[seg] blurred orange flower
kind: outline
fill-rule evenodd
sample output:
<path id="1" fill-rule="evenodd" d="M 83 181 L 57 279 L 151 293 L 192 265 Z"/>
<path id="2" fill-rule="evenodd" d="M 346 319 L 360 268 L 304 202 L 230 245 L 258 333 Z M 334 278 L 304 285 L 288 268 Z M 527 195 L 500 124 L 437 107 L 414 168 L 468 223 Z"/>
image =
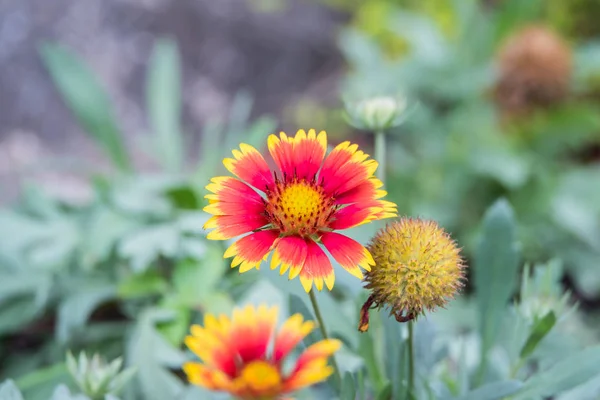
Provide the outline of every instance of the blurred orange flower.
<path id="1" fill-rule="evenodd" d="M 250 306 L 234 310 L 232 320 L 223 315 L 217 317 L 206 314 L 203 327 L 194 324 L 191 328 L 191 335 L 186 337 L 185 342 L 189 349 L 201 359 L 204 363 L 188 362 L 183 367 L 190 383 L 212 390 L 228 392 L 239 399 L 248 400 L 262 400 L 281 399 L 283 395 L 314 384 L 324 380 L 333 373 L 333 368 L 327 365 L 327 359 L 341 347 L 341 342 L 334 339 L 323 340 L 310 346 L 302 353 L 288 372 L 283 371 L 282 362 L 300 341 L 316 327 L 312 321 L 304 321 L 300 314 L 293 315 L 275 332 L 278 308 L 274 307 L 268 308 L 263 305 L 257 308 Z"/>

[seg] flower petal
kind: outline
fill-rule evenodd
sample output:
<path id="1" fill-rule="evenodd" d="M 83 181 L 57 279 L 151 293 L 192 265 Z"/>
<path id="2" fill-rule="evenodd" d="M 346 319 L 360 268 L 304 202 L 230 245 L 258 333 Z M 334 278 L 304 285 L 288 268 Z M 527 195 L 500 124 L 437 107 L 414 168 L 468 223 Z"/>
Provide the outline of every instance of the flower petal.
<path id="1" fill-rule="evenodd" d="M 271 269 L 275 269 L 281 263 L 280 272 L 281 276 L 290 268 L 290 279 L 295 278 L 299 273 L 304 265 L 307 253 L 307 245 L 305 240 L 296 236 L 289 236 L 276 240 L 275 247 L 271 261 Z"/>
<path id="2" fill-rule="evenodd" d="M 339 264 L 351 274 L 362 280 L 364 276 L 359 266 L 368 271 L 371 271 L 371 265 L 376 265 L 369 251 L 359 243 L 350 238 L 340 234 L 332 232 L 326 232 L 321 235 L 321 240 L 323 244 Z"/>
<path id="3" fill-rule="evenodd" d="M 331 356 L 335 352 L 340 349 L 342 344 L 340 340 L 336 339 L 325 339 L 311 345 L 302 353 L 298 359 L 294 368 L 294 371 L 298 371 L 306 367 L 306 365 L 315 360 L 319 358 L 325 358 Z"/>
<path id="4" fill-rule="evenodd" d="M 370 178 L 352 189 L 336 196 L 336 204 L 348 204 L 374 200 L 384 196 L 388 193 L 382 190 L 377 190 L 384 185 L 378 178 Z"/>
<path id="5" fill-rule="evenodd" d="M 273 352 L 273 362 L 279 362 L 289 354 L 299 342 L 303 340 L 315 327 L 315 323 L 311 321 L 303 321 L 303 318 L 301 314 L 295 314 L 283 323 L 275 338 Z"/>
<path id="6" fill-rule="evenodd" d="M 301 179 L 312 180 L 317 173 L 323 161 L 327 147 L 327 137 L 325 131 L 320 131 L 317 137 L 315 130 L 310 129 L 307 136 L 304 130 L 299 130 L 294 138 L 293 147 L 294 164 L 296 176 Z"/>
<path id="7" fill-rule="evenodd" d="M 279 138 L 275 135 L 270 135 L 267 140 L 268 144 L 268 148 L 271 155 L 276 164 L 279 168 L 283 176 L 279 178 L 287 179 L 293 177 L 295 172 L 294 167 L 295 167 L 294 162 L 295 159 L 293 145 L 293 138 L 287 136 L 284 132 L 280 132 L 280 136 Z"/>
<path id="8" fill-rule="evenodd" d="M 310 292 L 313 280 L 318 291 L 322 290 L 324 281 L 330 291 L 333 287 L 335 278 L 333 268 L 327 256 L 317 243 L 311 240 L 306 240 L 307 246 L 307 254 L 305 262 L 299 274 L 301 283 L 306 292 Z"/>
<path id="9" fill-rule="evenodd" d="M 362 205 L 352 204 L 340 209 L 334 213 L 329 224 L 329 227 L 336 230 L 348 229 L 362 224 L 368 222 L 375 211 L 379 211 L 379 209 L 374 210 L 372 207 Z"/>
<path id="10" fill-rule="evenodd" d="M 258 214 L 264 211 L 264 202 L 262 198 L 256 191 L 246 184 L 232 177 L 216 177 L 211 179 L 211 183 L 205 187 L 214 194 L 204 196 L 212 203 L 204 208 L 204 211 L 216 215 L 254 214 Z"/>
<path id="11" fill-rule="evenodd" d="M 368 155 L 358 149 L 357 145 L 346 141 L 335 147 L 325 160 L 319 176 L 319 179 L 323 182 L 323 186 L 326 192 L 332 195 L 338 195 L 346 192 L 354 188 L 372 176 L 376 169 L 378 164 L 375 160 L 367 160 Z"/>
<path id="12" fill-rule="evenodd" d="M 236 352 L 243 362 L 249 362 L 260 359 L 265 357 L 266 351 L 272 334 L 274 330 L 278 311 L 276 307 L 268 308 L 263 304 L 256 309 L 252 306 L 248 306 L 242 309 L 236 309 L 233 313 L 232 324 L 229 344 Z"/>
<path id="13" fill-rule="evenodd" d="M 233 268 L 239 265 L 240 273 L 246 272 L 254 268 L 259 269 L 261 262 L 268 256 L 274 242 L 278 236 L 278 232 L 271 230 L 266 230 L 253 233 L 242 238 L 233 244 L 225 251 L 224 258 L 234 257 L 230 266 Z"/>
<path id="14" fill-rule="evenodd" d="M 192 335 L 188 335 L 184 340 L 185 345 L 202 360 L 207 366 L 218 369 L 230 376 L 234 376 L 236 369 L 234 355 L 230 348 L 228 338 L 221 339 L 217 337 L 211 332 L 204 328 L 194 324 L 192 327 Z"/>
<path id="15" fill-rule="evenodd" d="M 286 381 L 285 386 L 286 391 L 293 391 L 313 384 L 323 380 L 333 373 L 333 369 L 327 365 L 327 358 L 341 347 L 341 341 L 334 339 L 325 339 L 310 346 L 303 352 L 297 361 L 292 373 Z"/>
<path id="16" fill-rule="evenodd" d="M 210 229 L 217 228 L 207 234 L 207 239 L 212 240 L 227 240 L 262 227 L 268 224 L 267 220 L 263 215 L 250 214 L 248 215 L 219 215 L 211 217 L 205 224 L 203 228 L 206 229 Z"/>
<path id="17" fill-rule="evenodd" d="M 397 205 L 393 202 L 382 200 L 377 200 L 379 210 L 373 213 L 373 220 L 378 220 L 388 218 L 392 218 L 397 216 Z"/>
<path id="18" fill-rule="evenodd" d="M 239 150 L 232 150 L 233 158 L 226 158 L 223 162 L 224 166 L 233 174 L 258 189 L 263 191 L 274 184 L 274 178 L 265 160 L 258 150 L 248 144 L 242 143 Z"/>
<path id="19" fill-rule="evenodd" d="M 372 221 L 396 216 L 396 204 L 388 201 L 380 200 L 372 200 L 349 205 L 338 210 L 332 215 L 329 227 L 336 230 L 347 229 Z"/>
<path id="20" fill-rule="evenodd" d="M 244 198 L 240 197 L 237 201 L 228 202 L 222 201 L 218 201 L 209 205 L 204 207 L 202 210 L 213 215 L 247 215 L 245 214 L 260 216 L 264 211 L 266 207 L 262 204 L 254 204 L 250 202 L 244 202 Z"/>
<path id="21" fill-rule="evenodd" d="M 223 391 L 229 388 L 231 380 L 227 375 L 220 371 L 211 369 L 201 363 L 188 362 L 183 365 L 183 369 L 187 376 L 190 383 L 207 388 L 206 389 Z"/>

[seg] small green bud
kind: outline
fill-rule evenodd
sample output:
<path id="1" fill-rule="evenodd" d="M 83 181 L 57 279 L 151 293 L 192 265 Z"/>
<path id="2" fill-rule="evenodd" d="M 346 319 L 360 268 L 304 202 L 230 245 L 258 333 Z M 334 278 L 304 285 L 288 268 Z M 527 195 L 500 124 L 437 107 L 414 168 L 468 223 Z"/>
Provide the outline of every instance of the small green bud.
<path id="1" fill-rule="evenodd" d="M 359 129 L 378 131 L 389 129 L 398 126 L 404 121 L 407 108 L 407 100 L 401 97 L 383 96 L 361 100 L 357 102 L 346 102 L 346 114 L 349 124 Z"/>
<path id="2" fill-rule="evenodd" d="M 77 361 L 71 352 L 68 352 L 66 358 L 67 369 L 83 393 L 93 400 L 100 399 L 104 399 L 107 394 L 116 395 L 122 388 L 133 376 L 135 372 L 135 368 L 129 368 L 120 372 L 122 365 L 122 358 L 118 358 L 107 364 L 97 353 L 91 359 L 82 351 Z"/>

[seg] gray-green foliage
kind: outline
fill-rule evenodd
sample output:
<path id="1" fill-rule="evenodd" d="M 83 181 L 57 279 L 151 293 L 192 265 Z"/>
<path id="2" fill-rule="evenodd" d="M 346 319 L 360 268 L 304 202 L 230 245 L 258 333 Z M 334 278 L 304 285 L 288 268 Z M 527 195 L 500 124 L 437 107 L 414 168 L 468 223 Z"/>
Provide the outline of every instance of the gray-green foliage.
<path id="1" fill-rule="evenodd" d="M 251 122 L 252 98 L 245 92 L 238 93 L 227 119 L 210 121 L 204 128 L 204 135 L 195 165 L 187 162 L 186 138 L 180 126 L 180 68 L 177 48 L 171 41 L 158 41 L 150 63 L 147 84 L 147 103 L 151 129 L 152 153 L 164 170 L 149 174 L 134 174 L 123 135 L 114 116 L 109 97 L 93 74 L 77 56 L 61 45 L 45 43 L 39 53 L 65 102 L 83 128 L 98 144 L 116 167 L 114 175 L 94 177 L 90 183 L 93 194 L 86 203 L 78 204 L 49 197 L 36 186 L 26 187 L 18 206 L 0 210 L 0 339 L 31 326 L 35 336 L 44 339 L 34 344 L 35 357 L 6 351 L 0 346 L 0 357 L 8 357 L 0 370 L 0 378 L 14 377 L 28 400 L 47 400 L 57 383 L 69 383 L 63 362 L 64 350 L 92 349 L 107 357 L 126 355 L 125 363 L 140 370 L 132 384 L 127 384 L 123 392 L 124 399 L 133 399 L 145 392 L 144 398 L 171 399 L 173 394 L 186 391 L 182 383 L 170 370 L 180 368 L 185 355 L 179 348 L 190 324 L 198 317 L 197 309 L 213 312 L 229 312 L 233 305 L 232 293 L 244 282 L 228 281 L 220 244 L 207 246 L 202 226 L 208 217 L 200 209 L 205 205 L 203 188 L 210 176 L 220 172 L 217 163 L 244 134 L 248 143 L 258 145 L 274 127 L 274 120 L 266 115 Z M 81 398 L 64 387 L 55 389 L 55 399 Z M 79 380 L 87 393 L 93 389 Z"/>
<path id="2" fill-rule="evenodd" d="M 505 318 L 505 311 L 509 300 L 516 288 L 516 282 L 518 274 L 519 258 L 515 234 L 515 221 L 511 206 L 504 200 L 498 200 L 486 213 L 483 221 L 480 240 L 476 249 L 473 267 L 474 283 L 479 311 L 479 320 L 482 345 L 480 374 L 484 374 L 488 353 L 495 342 Z"/>
<path id="3" fill-rule="evenodd" d="M 499 197 L 507 197 L 518 220 L 517 234 L 522 243 L 524 255 L 529 259 L 540 260 L 556 257 L 563 260 L 576 285 L 586 296 L 593 297 L 600 293 L 600 281 L 594 267 L 600 259 L 597 247 L 598 225 L 600 218 L 598 185 L 589 185 L 598 180 L 596 163 L 582 165 L 576 158 L 578 152 L 599 140 L 600 123 L 598 102 L 589 99 L 600 71 L 596 61 L 599 53 L 597 42 L 574 44 L 573 98 L 551 109 L 536 113 L 515 127 L 503 125 L 490 99 L 496 75 L 494 56 L 503 39 L 517 28 L 541 15 L 542 2 L 507 1 L 492 9 L 484 8 L 478 1 L 451 1 L 451 17 L 457 21 L 450 37 L 427 15 L 411 13 L 399 8 L 389 15 L 387 28 L 408 44 L 407 54 L 391 60 L 374 39 L 353 28 L 345 28 L 340 39 L 341 48 L 352 69 L 343 87 L 348 97 L 355 98 L 401 94 L 411 101 L 418 101 L 418 106 L 404 124 L 391 132 L 387 153 L 394 167 L 390 172 L 391 185 L 387 188 L 402 213 L 435 219 L 453 232 L 469 253 L 475 250 L 478 224 L 485 210 Z"/>
<path id="4" fill-rule="evenodd" d="M 529 120 L 520 136 L 505 132 L 485 94 L 494 80 L 492 57 L 498 42 L 518 24 L 535 14 L 536 4 L 509 0 L 493 13 L 483 9 L 476 1 L 452 1 L 459 25 L 455 38 L 448 38 L 430 17 L 399 11 L 391 16 L 392 29 L 412 47 L 403 59 L 388 61 L 379 46 L 357 30 L 346 30 L 341 37 L 342 49 L 353 70 L 344 85 L 351 97 L 401 94 L 420 105 L 389 138 L 390 177 L 385 186 L 403 214 L 435 219 L 456 237 L 470 263 L 472 295 L 459 298 L 415 324 L 416 386 L 408 393 L 407 328 L 382 312 L 372 311 L 369 332 L 357 332 L 358 311 L 366 299 L 361 283 L 337 267 L 335 290 L 316 294 L 330 335 L 343 340 L 344 348 L 335 356 L 343 377 L 341 386 L 327 382 L 297 393 L 297 399 L 415 399 L 484 400 L 489 399 L 590 398 L 600 385 L 600 353 L 587 331 L 560 282 L 563 272 L 560 261 L 537 263 L 519 272 L 523 262 L 560 259 L 587 295 L 599 294 L 600 187 L 597 167 L 577 164 L 568 158 L 565 150 L 579 148 L 600 130 L 597 104 L 576 102 Z M 276 121 L 264 116 L 251 123 L 252 97 L 239 91 L 226 120 L 214 120 L 205 125 L 196 164 L 188 163 L 188 141 L 181 126 L 181 70 L 176 44 L 162 39 L 153 50 L 146 81 L 149 152 L 163 169 L 155 174 L 134 174 L 124 139 L 105 91 L 81 61 L 62 45 L 44 44 L 41 56 L 68 108 L 116 166 L 115 175 L 94 177 L 92 197 L 83 206 L 51 198 L 35 187 L 27 188 L 18 206 L 0 210 L 0 357 L 7 362 L 0 369 L 0 379 L 14 378 L 0 384 L 0 400 L 91 400 L 122 388 L 122 400 L 219 399 L 223 396 L 189 385 L 176 374 L 186 360 L 196 359 L 181 346 L 191 324 L 200 323 L 203 312 L 229 313 L 234 305 L 267 303 L 280 306 L 280 319 L 296 312 L 314 320 L 309 300 L 297 280 L 290 282 L 265 266 L 242 276 L 231 272 L 222 255 L 227 244 L 205 241 L 204 186 L 210 177 L 223 173 L 219 161 L 241 142 L 263 146 Z M 597 43 L 577 48 L 574 88 L 584 94 L 587 81 L 599 75 Z M 95 360 L 64 358 L 66 349 L 94 351 L 109 359 L 124 360 L 126 371 L 119 374 L 121 361 L 88 371 Z M 33 349 L 12 352 L 12 334 L 25 334 L 31 329 L 41 337 Z M 364 225 L 348 234 L 365 244 L 375 228 Z M 311 333 L 290 357 L 323 337 L 318 329 Z M 573 326 L 583 338 L 572 335 Z"/>

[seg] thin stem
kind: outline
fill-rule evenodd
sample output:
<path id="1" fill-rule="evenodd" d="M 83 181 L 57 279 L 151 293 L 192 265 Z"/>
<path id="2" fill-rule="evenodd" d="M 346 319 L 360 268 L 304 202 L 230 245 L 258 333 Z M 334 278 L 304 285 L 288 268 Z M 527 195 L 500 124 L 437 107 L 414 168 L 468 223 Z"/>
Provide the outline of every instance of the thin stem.
<path id="1" fill-rule="evenodd" d="M 322 335 L 324 339 L 328 339 L 329 337 L 327 334 L 325 326 L 315 294 L 312 288 L 309 293 L 310 300 Z M 341 388 L 342 382 L 341 373 L 334 356 L 332 354 L 331 358 L 334 369 L 334 375 L 339 388 Z"/>
<path id="2" fill-rule="evenodd" d="M 385 183 L 386 161 L 386 136 L 384 131 L 375 131 L 374 158 L 378 162 L 379 166 L 376 172 L 377 177 L 383 182 Z"/>
<path id="3" fill-rule="evenodd" d="M 414 321 L 412 320 L 408 322 L 408 358 L 409 366 L 408 387 L 409 395 L 414 397 L 414 366 L 415 362 L 414 357 L 414 342 L 413 329 Z"/>

